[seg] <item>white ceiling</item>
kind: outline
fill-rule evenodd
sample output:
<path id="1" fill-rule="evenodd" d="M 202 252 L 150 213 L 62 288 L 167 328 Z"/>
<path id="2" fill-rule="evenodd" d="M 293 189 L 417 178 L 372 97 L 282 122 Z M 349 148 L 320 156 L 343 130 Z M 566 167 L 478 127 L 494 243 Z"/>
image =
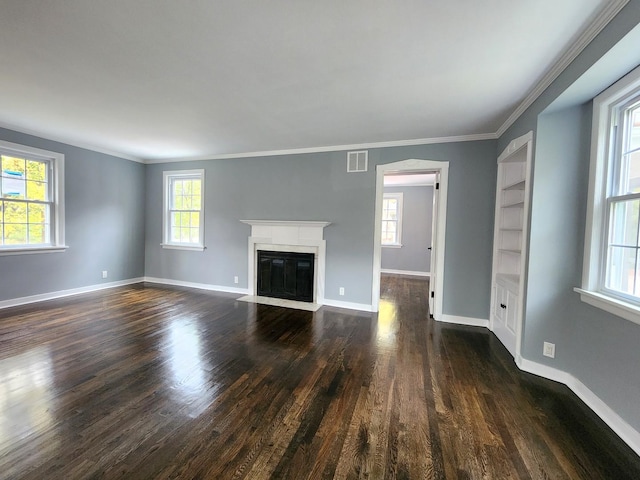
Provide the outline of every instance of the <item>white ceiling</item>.
<path id="1" fill-rule="evenodd" d="M 457 136 L 493 136 L 551 67 L 610 0 L 437 0 L 404 0 L 240 1 L 186 0 L 1 0 L 0 5 L 0 124 L 15 129 L 144 160 L 199 158 L 246 153 Z"/>

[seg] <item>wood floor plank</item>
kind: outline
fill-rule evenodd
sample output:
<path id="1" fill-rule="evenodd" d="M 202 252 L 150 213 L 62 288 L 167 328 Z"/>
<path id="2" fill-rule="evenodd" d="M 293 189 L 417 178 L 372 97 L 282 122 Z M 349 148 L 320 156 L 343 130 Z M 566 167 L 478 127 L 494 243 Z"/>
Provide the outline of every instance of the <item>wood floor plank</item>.
<path id="1" fill-rule="evenodd" d="M 565 387 L 519 371 L 500 342 L 486 329 L 437 323 L 428 317 L 426 279 L 384 275 L 381 284 L 381 312 L 374 314 L 324 307 L 315 313 L 237 302 L 234 295 L 146 284 L 140 284 L 0 310 L 0 479 L 160 479 L 183 478 L 216 479 L 534 479 L 543 478 L 594 479 L 640 479 L 640 459 Z"/>

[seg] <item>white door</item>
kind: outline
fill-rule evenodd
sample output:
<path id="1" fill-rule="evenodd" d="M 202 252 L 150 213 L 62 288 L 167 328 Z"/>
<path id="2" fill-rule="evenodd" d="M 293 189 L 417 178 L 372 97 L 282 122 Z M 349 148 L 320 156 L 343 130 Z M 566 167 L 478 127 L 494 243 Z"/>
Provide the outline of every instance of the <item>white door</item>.
<path id="1" fill-rule="evenodd" d="M 437 214 L 438 210 L 440 173 L 436 171 L 434 186 L 432 212 L 432 233 L 431 246 L 429 247 L 430 263 L 430 273 L 428 299 L 429 313 L 432 317 L 435 311 L 435 295 L 437 254 L 435 249 L 437 234 Z"/>
<path id="2" fill-rule="evenodd" d="M 495 310 L 493 313 L 493 332 L 503 344 L 515 359 L 516 353 L 517 329 L 517 320 L 518 296 L 509 288 L 497 283 L 494 288 L 494 306 Z"/>

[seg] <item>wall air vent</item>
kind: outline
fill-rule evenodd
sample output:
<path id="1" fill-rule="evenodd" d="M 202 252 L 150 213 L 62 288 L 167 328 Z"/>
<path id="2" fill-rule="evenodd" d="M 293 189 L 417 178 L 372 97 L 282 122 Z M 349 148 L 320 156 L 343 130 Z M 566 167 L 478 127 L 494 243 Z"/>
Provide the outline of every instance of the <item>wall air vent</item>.
<path id="1" fill-rule="evenodd" d="M 368 168 L 368 151 L 364 150 L 365 151 L 352 151 L 347 153 L 347 172 L 351 173 L 362 172 L 366 172 Z"/>

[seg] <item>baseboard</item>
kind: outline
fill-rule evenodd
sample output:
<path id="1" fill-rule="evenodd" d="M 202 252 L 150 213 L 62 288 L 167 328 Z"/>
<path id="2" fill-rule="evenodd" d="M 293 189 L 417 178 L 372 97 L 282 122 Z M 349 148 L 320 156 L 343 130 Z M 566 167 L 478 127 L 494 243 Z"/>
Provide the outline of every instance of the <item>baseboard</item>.
<path id="1" fill-rule="evenodd" d="M 71 289 L 64 290 L 29 296 L 0 301 L 0 309 L 1 309 L 44 301 L 91 292 L 128 285 L 143 282 L 143 277 L 110 282 Z"/>
<path id="2" fill-rule="evenodd" d="M 192 288 L 212 291 L 245 295 L 249 293 L 247 288 L 241 288 L 224 286 L 218 285 L 189 282 L 164 278 L 150 277 L 145 276 L 143 280 L 145 282 L 168 285 L 177 286 L 188 287 Z"/>
<path id="3" fill-rule="evenodd" d="M 456 324 L 461 325 L 474 326 L 488 328 L 489 326 L 489 321 L 486 319 L 458 316 L 446 314 L 442 314 L 442 317 L 435 319 L 440 322 Z"/>
<path id="4" fill-rule="evenodd" d="M 324 298 L 323 305 L 348 309 L 369 312 L 373 312 L 372 305 L 368 304 L 353 303 L 351 302 L 338 301 Z"/>
<path id="5" fill-rule="evenodd" d="M 640 456 L 640 433 L 631 426 L 592 391 L 578 379 L 569 373 L 529 360 L 519 357 L 516 361 L 517 366 L 523 371 L 556 381 L 565 385 L 571 390 L 597 415 L 637 454 Z"/>
<path id="6" fill-rule="evenodd" d="M 430 272 L 416 271 L 399 270 L 391 269 L 380 269 L 381 273 L 400 275 L 413 276 L 426 277 L 430 277 Z"/>

